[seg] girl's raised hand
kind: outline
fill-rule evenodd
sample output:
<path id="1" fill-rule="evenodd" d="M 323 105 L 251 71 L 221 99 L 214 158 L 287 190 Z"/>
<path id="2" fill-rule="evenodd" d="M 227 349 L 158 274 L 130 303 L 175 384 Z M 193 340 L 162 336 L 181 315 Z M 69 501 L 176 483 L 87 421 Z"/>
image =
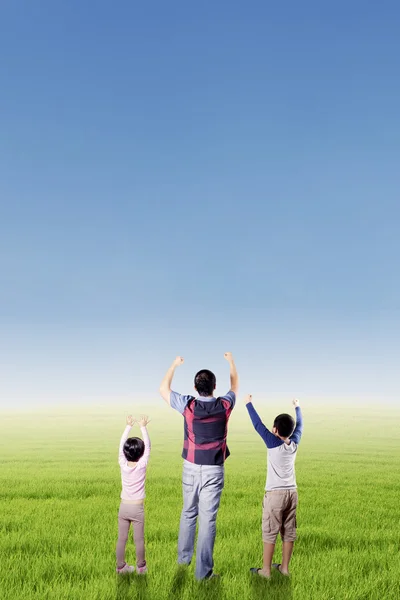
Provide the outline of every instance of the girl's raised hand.
<path id="1" fill-rule="evenodd" d="M 147 425 L 150 421 L 149 417 L 145 415 L 141 415 L 139 420 L 138 418 L 137 421 L 137 422 L 140 427 L 146 427 Z"/>
<path id="2" fill-rule="evenodd" d="M 136 420 L 132 415 L 128 415 L 130 416 L 127 416 L 126 421 L 127 425 L 130 425 L 132 427 L 136 421 Z"/>

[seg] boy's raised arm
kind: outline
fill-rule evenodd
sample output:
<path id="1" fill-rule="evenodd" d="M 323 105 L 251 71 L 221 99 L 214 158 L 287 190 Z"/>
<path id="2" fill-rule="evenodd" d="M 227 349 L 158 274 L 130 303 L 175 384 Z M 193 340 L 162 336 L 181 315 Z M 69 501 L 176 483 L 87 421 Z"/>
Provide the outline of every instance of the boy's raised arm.
<path id="1" fill-rule="evenodd" d="M 267 446 L 267 448 L 273 448 L 281 445 L 282 441 L 271 433 L 268 429 L 262 422 L 252 403 L 252 396 L 248 395 L 245 401 L 246 402 L 246 406 L 255 429 Z"/>
<path id="2" fill-rule="evenodd" d="M 171 391 L 171 387 L 172 381 L 175 371 L 177 367 L 183 364 L 184 360 L 181 356 L 176 357 L 163 379 L 159 389 L 161 395 L 165 402 L 170 405 Z"/>
<path id="3" fill-rule="evenodd" d="M 123 450 L 124 445 L 129 436 L 130 431 L 135 421 L 131 415 L 129 415 L 126 420 L 127 425 L 126 426 L 120 440 L 119 450 L 118 461 L 120 465 L 126 463 L 126 459 Z"/>
<path id="4" fill-rule="evenodd" d="M 290 437 L 291 440 L 297 444 L 299 444 L 302 435 L 303 429 L 303 421 L 301 409 L 299 404 L 299 400 L 295 398 L 293 401 L 294 407 L 295 405 L 296 419 L 296 425 L 293 433 Z"/>

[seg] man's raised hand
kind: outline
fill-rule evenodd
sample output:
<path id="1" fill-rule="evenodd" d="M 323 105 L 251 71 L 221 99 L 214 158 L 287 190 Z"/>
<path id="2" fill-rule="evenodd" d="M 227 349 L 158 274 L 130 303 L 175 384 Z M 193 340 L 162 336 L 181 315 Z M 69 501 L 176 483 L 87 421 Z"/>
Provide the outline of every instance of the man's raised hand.
<path id="1" fill-rule="evenodd" d="M 245 404 L 253 403 L 252 402 L 252 395 L 250 394 L 248 394 L 245 399 Z"/>
<path id="2" fill-rule="evenodd" d="M 292 404 L 296 407 L 299 407 L 300 406 L 300 402 L 299 399 L 295 398 L 294 398 L 292 402 L 294 403 Z"/>
<path id="3" fill-rule="evenodd" d="M 180 356 L 177 356 L 174 361 L 174 366 L 177 367 L 181 366 L 184 362 L 184 358 Z"/>

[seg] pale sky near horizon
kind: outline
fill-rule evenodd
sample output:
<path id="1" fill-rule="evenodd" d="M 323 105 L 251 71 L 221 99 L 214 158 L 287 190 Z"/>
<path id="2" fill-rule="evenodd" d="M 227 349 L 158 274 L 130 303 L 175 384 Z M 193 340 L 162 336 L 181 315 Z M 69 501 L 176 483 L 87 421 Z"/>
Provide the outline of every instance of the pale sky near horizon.
<path id="1" fill-rule="evenodd" d="M 17 0 L 0 6 L 0 169 L 0 407 L 81 404 L 97 398 L 157 397 L 158 382 L 177 353 L 187 359 L 175 382 L 180 391 L 191 392 L 193 372 L 205 367 L 216 371 L 220 392 L 226 391 L 229 376 L 222 354 L 229 349 L 236 357 L 242 383 L 241 392 L 261 397 L 348 398 L 358 401 L 399 403 L 400 263 L 400 81 L 400 5 L 392 0 L 369 6 L 359 0 L 323 6 L 317 0 L 271 5 L 262 1 L 194 4 L 182 1 L 114 4 L 103 2 L 34 3 Z"/>

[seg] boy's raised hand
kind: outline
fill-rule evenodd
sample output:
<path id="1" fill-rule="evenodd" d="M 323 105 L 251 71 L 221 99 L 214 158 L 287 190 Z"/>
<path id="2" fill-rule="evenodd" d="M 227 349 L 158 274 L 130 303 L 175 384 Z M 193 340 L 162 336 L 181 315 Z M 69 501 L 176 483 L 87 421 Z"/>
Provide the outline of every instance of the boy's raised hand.
<path id="1" fill-rule="evenodd" d="M 137 421 L 137 422 L 140 427 L 146 427 L 147 425 L 150 421 L 149 417 L 145 415 L 141 415 L 139 420 L 138 418 Z"/>
<path id="2" fill-rule="evenodd" d="M 130 416 L 127 416 L 126 421 L 127 425 L 131 426 L 132 427 L 136 421 L 136 420 L 132 415 L 128 415 Z"/>
<path id="3" fill-rule="evenodd" d="M 296 407 L 299 407 L 300 406 L 300 402 L 299 399 L 295 398 L 294 398 L 292 402 L 294 403 L 292 404 Z"/>
<path id="4" fill-rule="evenodd" d="M 248 394 L 245 399 L 245 404 L 253 403 L 252 402 L 252 395 L 250 394 Z"/>
<path id="5" fill-rule="evenodd" d="M 233 361 L 233 357 L 231 352 L 227 352 L 225 354 L 224 352 L 224 357 L 230 364 Z"/>

